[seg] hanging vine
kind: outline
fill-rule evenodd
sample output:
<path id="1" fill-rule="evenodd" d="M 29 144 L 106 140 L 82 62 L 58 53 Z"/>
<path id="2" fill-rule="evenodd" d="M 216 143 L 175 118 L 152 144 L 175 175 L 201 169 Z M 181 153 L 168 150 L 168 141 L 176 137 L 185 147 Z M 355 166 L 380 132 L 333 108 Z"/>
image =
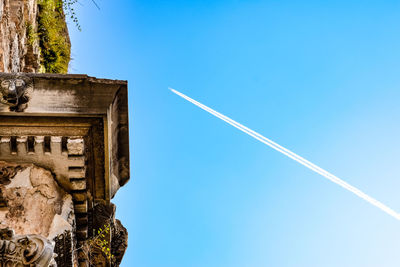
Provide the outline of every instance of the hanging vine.
<path id="1" fill-rule="evenodd" d="M 79 1 L 77 0 L 64 0 L 63 2 L 63 6 L 66 16 L 68 16 L 72 21 L 75 25 L 80 32 L 81 30 L 81 26 L 77 17 L 75 9 L 75 4 Z"/>
<path id="2" fill-rule="evenodd" d="M 75 6 L 78 2 L 78 0 L 63 0 L 63 5 L 65 13 L 72 21 L 75 25 L 80 32 L 82 30 L 76 13 Z M 99 9 L 100 9 L 99 5 L 97 4 L 95 0 L 91 0 L 94 5 Z"/>

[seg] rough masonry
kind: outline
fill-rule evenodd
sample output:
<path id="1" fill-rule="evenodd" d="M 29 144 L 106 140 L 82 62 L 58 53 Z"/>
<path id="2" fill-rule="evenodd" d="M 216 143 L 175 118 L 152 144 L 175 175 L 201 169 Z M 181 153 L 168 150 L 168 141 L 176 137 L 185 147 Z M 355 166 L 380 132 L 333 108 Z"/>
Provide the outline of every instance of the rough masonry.
<path id="1" fill-rule="evenodd" d="M 38 72 L 40 65 L 40 55 L 39 40 L 29 40 L 29 29 L 36 29 L 37 27 L 38 5 L 36 0 L 0 0 L 0 72 Z"/>

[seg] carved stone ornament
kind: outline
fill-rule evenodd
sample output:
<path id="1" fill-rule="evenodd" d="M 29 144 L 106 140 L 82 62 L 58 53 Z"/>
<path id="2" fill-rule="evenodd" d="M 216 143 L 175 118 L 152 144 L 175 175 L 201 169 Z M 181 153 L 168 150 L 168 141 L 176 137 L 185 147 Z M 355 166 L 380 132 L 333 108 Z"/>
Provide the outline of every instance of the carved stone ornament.
<path id="1" fill-rule="evenodd" d="M 33 89 L 33 79 L 21 73 L 0 73 L 0 103 L 10 106 L 10 111 L 22 112 L 27 108 L 31 93 Z"/>
<path id="2" fill-rule="evenodd" d="M 29 235 L 15 236 L 13 230 L 7 228 L 3 229 L 0 229 L 0 266 L 21 267 L 29 266 L 30 267 L 55 267 L 57 266 L 54 260 L 53 246 L 50 241 L 43 237 L 38 235 Z"/>

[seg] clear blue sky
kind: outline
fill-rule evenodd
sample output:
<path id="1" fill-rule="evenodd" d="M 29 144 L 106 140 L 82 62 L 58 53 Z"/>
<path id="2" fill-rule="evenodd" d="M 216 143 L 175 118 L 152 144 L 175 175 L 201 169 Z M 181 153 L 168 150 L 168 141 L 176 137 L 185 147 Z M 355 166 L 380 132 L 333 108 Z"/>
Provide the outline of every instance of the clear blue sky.
<path id="1" fill-rule="evenodd" d="M 98 10 L 87 0 L 78 9 L 82 33 L 70 25 L 73 56 L 70 72 L 129 81 L 131 168 L 131 181 L 118 194 L 114 201 L 118 206 L 117 214 L 129 231 L 129 246 L 122 267 L 396 267 L 400 265 L 400 222 L 341 188 L 185 101 L 166 89 L 170 86 L 225 114 L 285 146 L 361 189 L 400 212 L 400 1 L 205 1 L 97 0 L 102 10 Z"/>

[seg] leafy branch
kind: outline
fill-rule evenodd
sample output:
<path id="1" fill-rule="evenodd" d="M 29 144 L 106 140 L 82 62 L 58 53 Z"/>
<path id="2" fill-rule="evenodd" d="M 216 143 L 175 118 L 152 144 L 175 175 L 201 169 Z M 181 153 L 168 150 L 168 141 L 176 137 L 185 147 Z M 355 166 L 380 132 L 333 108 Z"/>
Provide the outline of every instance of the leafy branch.
<path id="1" fill-rule="evenodd" d="M 75 10 L 75 4 L 78 3 L 78 0 L 64 0 L 63 3 L 63 5 L 66 16 L 69 16 L 74 23 L 78 30 L 80 31 L 82 30 L 78 19 Z"/>
<path id="2" fill-rule="evenodd" d="M 96 256 L 101 251 L 105 257 L 111 264 L 115 264 L 115 256 L 112 254 L 111 249 L 110 239 L 110 234 L 112 230 L 112 225 L 113 219 L 109 217 L 103 226 L 98 229 L 96 234 L 91 238 L 90 238 L 83 243 L 81 247 L 76 248 L 75 251 L 82 252 L 87 261 L 92 265 L 95 266 Z"/>
<path id="3" fill-rule="evenodd" d="M 89 240 L 89 245 L 92 246 L 96 246 L 101 249 L 101 251 L 105 254 L 107 258 L 110 262 L 114 260 L 115 257 L 112 254 L 110 250 L 110 243 L 108 237 L 110 233 L 110 229 L 111 225 L 112 224 L 108 223 L 103 226 L 104 227 L 99 228 L 97 234 L 94 239 Z"/>
<path id="4" fill-rule="evenodd" d="M 80 32 L 82 30 L 75 10 L 75 6 L 78 2 L 79 4 L 78 0 L 63 0 L 63 5 L 65 13 L 70 18 Z M 100 8 L 96 1 L 95 0 L 91 0 L 92 2 L 96 7 L 96 8 L 100 10 Z"/>

